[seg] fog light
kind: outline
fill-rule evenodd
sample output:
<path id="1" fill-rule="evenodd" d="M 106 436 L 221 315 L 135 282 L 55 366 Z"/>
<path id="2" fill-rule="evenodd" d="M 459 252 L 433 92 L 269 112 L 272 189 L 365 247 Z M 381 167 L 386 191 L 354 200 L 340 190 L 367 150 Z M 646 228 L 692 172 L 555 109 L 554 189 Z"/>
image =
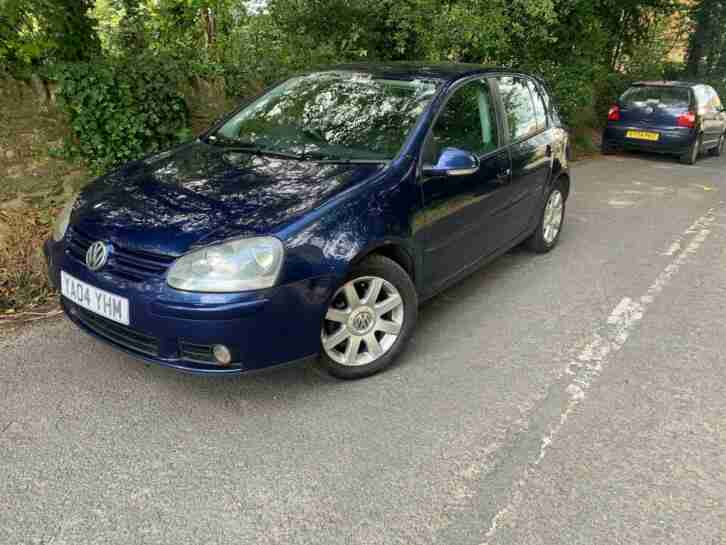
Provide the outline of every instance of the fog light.
<path id="1" fill-rule="evenodd" d="M 214 345 L 213 350 L 213 354 L 218 363 L 225 365 L 229 365 L 232 360 L 231 352 L 226 346 L 222 345 Z"/>

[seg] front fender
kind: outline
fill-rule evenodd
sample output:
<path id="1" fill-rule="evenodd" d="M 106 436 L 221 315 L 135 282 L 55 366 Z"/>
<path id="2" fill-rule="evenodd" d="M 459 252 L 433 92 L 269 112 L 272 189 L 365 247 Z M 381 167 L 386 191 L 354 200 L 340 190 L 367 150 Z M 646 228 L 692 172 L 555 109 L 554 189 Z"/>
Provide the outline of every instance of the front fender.
<path id="1" fill-rule="evenodd" d="M 413 168 L 411 167 L 402 174 L 395 170 L 333 206 L 312 223 L 286 238 L 286 262 L 281 279 L 281 283 L 289 283 L 319 276 L 334 276 L 341 279 L 347 276 L 352 266 L 363 256 L 380 247 L 393 244 L 405 250 L 414 261 L 419 252 L 414 248 L 412 233 L 413 218 L 420 208 L 420 189 L 414 182 Z"/>
<path id="2" fill-rule="evenodd" d="M 559 129 L 563 133 L 560 137 L 556 139 L 557 145 L 553 152 L 553 161 L 550 179 L 545 189 L 543 199 L 548 193 L 553 184 L 564 177 L 567 181 L 565 189 L 565 198 L 569 197 L 570 185 L 570 167 L 569 163 L 570 151 L 570 142 L 568 133 L 563 129 Z"/>

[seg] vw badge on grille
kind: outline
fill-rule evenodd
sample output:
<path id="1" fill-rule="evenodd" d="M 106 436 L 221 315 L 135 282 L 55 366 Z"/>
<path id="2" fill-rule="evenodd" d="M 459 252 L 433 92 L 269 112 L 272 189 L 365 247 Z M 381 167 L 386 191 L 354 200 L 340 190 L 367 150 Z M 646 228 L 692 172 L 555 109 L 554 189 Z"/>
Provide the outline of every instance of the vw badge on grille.
<path id="1" fill-rule="evenodd" d="M 85 260 L 87 266 L 90 270 L 95 271 L 99 270 L 107 263 L 109 252 L 108 247 L 104 242 L 96 241 L 87 249 Z"/>

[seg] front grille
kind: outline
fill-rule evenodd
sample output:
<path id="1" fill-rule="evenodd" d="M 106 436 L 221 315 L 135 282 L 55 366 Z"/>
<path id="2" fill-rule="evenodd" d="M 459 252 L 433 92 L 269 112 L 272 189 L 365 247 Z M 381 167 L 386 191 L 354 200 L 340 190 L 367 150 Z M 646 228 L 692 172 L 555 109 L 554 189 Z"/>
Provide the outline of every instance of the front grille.
<path id="1" fill-rule="evenodd" d="M 114 245 L 108 263 L 104 269 L 114 275 L 135 282 L 142 282 L 151 277 L 163 275 L 176 257 L 129 249 Z M 85 266 L 85 258 L 88 247 L 96 240 L 74 227 L 69 230 L 67 249 L 68 255 Z"/>
<path id="2" fill-rule="evenodd" d="M 182 341 L 179 344 L 180 355 L 181 359 L 193 362 L 209 364 L 217 364 L 216 359 L 214 358 L 212 346 L 190 343 Z"/>
<path id="3" fill-rule="evenodd" d="M 151 356 L 159 356 L 159 339 L 145 334 L 126 326 L 117 323 L 95 314 L 75 305 L 74 310 L 74 314 L 83 325 L 98 335 L 109 340 L 118 345 L 143 354 Z"/>

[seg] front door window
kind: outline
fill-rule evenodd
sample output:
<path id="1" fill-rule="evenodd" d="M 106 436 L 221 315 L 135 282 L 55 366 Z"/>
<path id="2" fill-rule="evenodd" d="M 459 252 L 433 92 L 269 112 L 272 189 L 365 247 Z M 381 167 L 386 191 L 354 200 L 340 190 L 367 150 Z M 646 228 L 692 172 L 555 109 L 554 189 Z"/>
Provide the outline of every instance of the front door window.
<path id="1" fill-rule="evenodd" d="M 480 79 L 466 84 L 454 92 L 442 111 L 435 124 L 428 142 L 425 159 L 427 163 L 435 164 L 441 151 L 448 147 L 459 148 L 480 157 L 497 149 L 499 144 L 495 110 L 488 84 Z"/>

